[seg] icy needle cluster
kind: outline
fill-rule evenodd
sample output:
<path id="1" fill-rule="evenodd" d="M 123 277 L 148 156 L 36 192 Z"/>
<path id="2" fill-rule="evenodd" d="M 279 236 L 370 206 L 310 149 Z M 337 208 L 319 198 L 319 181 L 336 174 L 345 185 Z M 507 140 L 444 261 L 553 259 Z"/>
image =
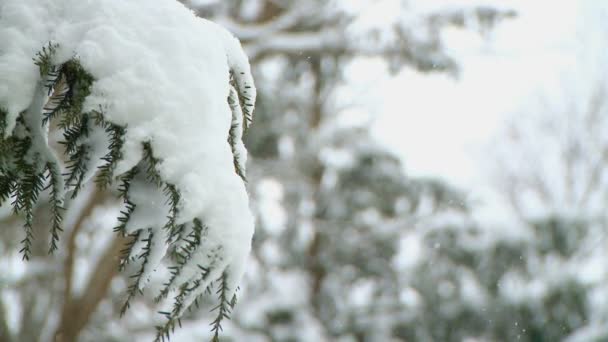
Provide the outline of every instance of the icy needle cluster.
<path id="1" fill-rule="evenodd" d="M 159 338 L 165 338 L 184 311 L 215 282 L 214 291 L 220 300 L 214 330 L 219 332 L 221 319 L 228 316 L 250 247 L 254 226 L 244 182 L 246 154 L 241 137 L 251 122 L 256 93 L 248 61 L 238 41 L 224 29 L 214 23 L 198 18 L 175 0 L 3 0 L 0 4 L 0 128 L 2 132 L 0 163 L 0 196 L 3 201 L 10 200 L 16 212 L 24 215 L 26 236 L 22 242 L 24 257 L 29 259 L 33 213 L 39 195 L 49 187 L 53 214 L 51 250 L 56 249 L 61 229 L 61 214 L 65 196 L 76 197 L 81 186 L 92 178 L 102 188 L 116 182 L 125 204 L 116 231 L 129 237 L 130 243 L 124 251 L 123 263 L 137 263 L 125 308 L 133 296 L 144 288 L 152 272 L 165 260 L 172 260 L 172 275 L 159 297 L 174 296 L 173 310 L 166 312 L 167 324 L 159 328 Z M 49 123 L 56 123 L 62 129 L 65 158 L 55 154 L 48 144 Z"/>

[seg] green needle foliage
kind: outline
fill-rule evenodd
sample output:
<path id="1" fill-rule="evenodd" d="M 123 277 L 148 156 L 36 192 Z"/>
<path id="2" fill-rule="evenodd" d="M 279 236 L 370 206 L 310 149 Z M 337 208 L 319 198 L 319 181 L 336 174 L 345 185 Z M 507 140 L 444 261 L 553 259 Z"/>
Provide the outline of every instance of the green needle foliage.
<path id="1" fill-rule="evenodd" d="M 130 306 L 130 302 L 136 295 L 139 291 L 141 294 L 141 285 L 144 280 L 143 275 L 145 270 L 148 265 L 148 258 L 150 255 L 151 247 L 154 235 L 153 231 L 149 231 L 147 238 L 143 239 L 144 245 L 142 253 L 138 255 L 138 259 L 142 259 L 141 265 L 139 269 L 135 274 L 131 276 L 134 280 L 128 288 L 127 293 L 127 298 L 121 309 L 120 313 L 121 317 L 126 313 Z"/>
<path id="2" fill-rule="evenodd" d="M 153 143 L 149 141 L 142 144 L 142 158 L 135 167 L 121 174 L 116 173 L 118 163 L 122 160 L 127 128 L 106 120 L 102 110 L 83 112 L 85 99 L 89 96 L 95 79 L 75 57 L 59 65 L 53 61 L 58 45 L 48 44 L 33 59 L 41 75 L 31 106 L 17 116 L 15 125 L 9 129 L 8 111 L 0 107 L 0 204 L 10 201 L 14 213 L 23 217 L 23 236 L 20 252 L 25 260 L 32 258 L 33 226 L 37 204 L 43 194 L 50 205 L 50 238 L 48 252 L 52 253 L 60 248 L 65 196 L 76 199 L 88 179 L 92 176 L 98 189 L 109 189 L 117 182 L 115 189 L 124 203 L 114 232 L 127 237 L 128 242 L 120 254 L 120 270 L 131 264 L 136 264 L 120 315 L 124 315 L 131 305 L 131 301 L 141 292 L 151 266 L 150 257 L 158 243 L 166 243 L 172 251 L 174 265 L 170 267 L 171 275 L 156 300 L 166 299 L 173 288 L 178 288 L 171 312 L 161 312 L 167 319 L 166 324 L 157 328 L 157 341 L 168 339 L 176 324 L 180 325 L 180 317 L 192 301 L 191 297 L 196 294 L 194 303 L 198 306 L 199 287 L 206 286 L 205 292 L 211 294 L 212 282 L 207 281 L 211 268 L 219 257 L 220 245 L 210 249 L 213 257 L 210 265 L 196 265 L 200 273 L 195 279 L 181 285 L 175 281 L 205 243 L 208 229 L 198 217 L 185 224 L 177 224 L 182 196 L 176 186 L 164 180 L 158 170 L 160 160 L 154 153 Z M 166 241 L 157 242 L 160 232 L 149 227 L 129 227 L 130 220 L 137 207 L 131 196 L 131 184 L 135 179 L 163 191 L 169 210 L 162 233 L 167 235 Z M 253 103 L 247 96 L 248 90 L 242 88 L 232 79 L 232 90 L 228 102 L 233 112 L 233 124 L 228 133 L 228 140 L 234 155 L 235 172 L 245 181 L 244 163 L 237 152 L 237 144 L 241 143 L 243 131 L 251 124 Z M 222 328 L 221 322 L 229 316 L 235 301 L 227 299 L 227 276 L 225 271 L 221 278 L 216 280 L 219 303 L 215 309 L 219 314 L 211 325 L 216 341 Z M 48 131 L 51 123 L 59 127 L 63 138 L 60 142 L 65 162 L 64 167 L 48 144 Z M 105 134 L 108 144 L 102 158 L 92 152 L 99 149 L 91 137 Z"/>
<path id="3" fill-rule="evenodd" d="M 215 342 L 219 342 L 219 333 L 223 330 L 222 323 L 224 319 L 230 319 L 230 315 L 236 303 L 236 296 L 233 296 L 230 300 L 228 297 L 229 290 L 227 283 L 228 276 L 226 272 L 224 272 L 221 277 L 222 278 L 218 279 L 219 284 L 216 293 L 218 295 L 219 303 L 212 311 L 217 311 L 217 316 L 213 322 L 211 323 L 214 334 L 212 341 Z"/>
<path id="4" fill-rule="evenodd" d="M 108 152 L 102 159 L 106 162 L 98 168 L 98 174 L 96 180 L 97 187 L 104 189 L 112 184 L 113 180 L 114 171 L 119 160 L 123 159 L 121 150 L 124 143 L 124 138 L 125 130 L 123 127 L 109 123 L 102 122 L 102 127 L 103 125 L 110 139 L 110 143 L 108 147 Z"/>
<path id="5" fill-rule="evenodd" d="M 62 215 L 62 200 L 57 190 L 62 186 L 60 181 L 61 175 L 56 167 L 57 166 L 47 162 L 48 177 L 49 181 L 47 187 L 50 188 L 50 199 L 52 219 L 51 234 L 51 240 L 49 250 L 49 254 L 51 254 L 58 249 L 57 244 L 59 239 L 59 235 L 63 230 L 61 225 L 63 220 Z"/>

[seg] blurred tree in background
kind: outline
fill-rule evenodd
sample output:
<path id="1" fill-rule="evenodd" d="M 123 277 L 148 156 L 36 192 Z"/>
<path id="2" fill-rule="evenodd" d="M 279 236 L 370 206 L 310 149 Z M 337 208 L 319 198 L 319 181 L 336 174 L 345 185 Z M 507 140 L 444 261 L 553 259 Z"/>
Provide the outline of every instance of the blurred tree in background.
<path id="1" fill-rule="evenodd" d="M 483 227 L 471 217 L 475 209 L 464 194 L 440 180 L 405 177 L 400 161 L 373 141 L 365 124 L 354 123 L 336 93 L 345 83 L 345 67 L 358 58 L 382 58 L 391 72 L 406 67 L 425 72 L 458 73 L 458 65 L 445 51 L 441 38 L 442 29 L 452 26 L 473 27 L 483 33 L 514 13 L 496 7 L 454 5 L 423 12 L 403 4 L 396 7 L 390 18 L 379 17 L 376 8 L 392 2 L 308 1 L 247 0 L 219 1 L 182 1 L 203 17 L 222 23 L 242 41 L 250 57 L 258 89 L 257 122 L 249 131 L 246 143 L 250 153 L 249 186 L 258 220 L 252 256 L 239 304 L 223 338 L 229 341 L 438 341 L 489 340 L 559 341 L 569 336 L 584 341 L 608 339 L 600 327 L 606 320 L 606 287 L 601 284 L 605 279 L 588 269 L 606 266 L 607 258 L 591 245 L 605 228 L 605 221 L 587 213 L 560 210 L 574 204 L 551 195 L 544 204 L 553 209 L 531 216 L 519 210 L 517 219 L 503 227 Z M 117 254 L 124 242 L 113 236 L 109 220 L 119 208 L 112 194 L 88 189 L 88 200 L 70 204 L 66 217 L 65 254 L 48 257 L 44 242 L 23 269 L 14 242 L 18 241 L 19 225 L 8 211 L 3 216 L 0 268 L 0 341 L 46 341 L 60 328 L 83 341 L 151 340 L 158 314 L 148 292 L 123 319 L 117 318 L 127 280 L 117 272 Z M 522 140 L 536 141 L 540 129 L 522 124 L 529 132 L 513 127 L 514 144 L 506 150 L 528 160 L 566 156 L 560 170 L 547 163 L 547 169 L 596 176 L 584 170 L 567 170 L 582 155 L 605 156 L 556 144 L 549 129 L 545 146 L 556 147 L 550 152 L 533 150 Z M 524 161 L 530 172 L 514 169 L 499 183 L 516 207 L 530 191 L 543 198 L 542 187 L 554 188 L 553 183 L 540 185 L 548 171 Z M 194 313 L 187 317 L 173 339 L 177 341 L 208 337 L 209 330 Z M 591 193 L 606 196 L 600 182 L 589 179 Z M 513 166 L 513 155 L 501 155 L 501 168 Z M 603 176 L 603 165 L 592 159 L 588 166 Z M 565 128 L 586 124 L 575 115 Z M 603 120 L 603 104 L 591 120 Z M 592 121 L 600 140 L 602 130 Z M 563 133 L 553 131 L 560 144 Z M 595 147 L 602 144 L 581 139 Z M 569 179 L 556 173 L 556 179 Z M 584 201 L 578 208 L 589 208 Z"/>
<path id="2" fill-rule="evenodd" d="M 444 213 L 464 212 L 465 207 L 462 196 L 439 181 L 406 179 L 398 160 L 375 145 L 365 128 L 341 123 L 350 119 L 340 117 L 341 108 L 335 101 L 336 88 L 343 82 L 345 65 L 355 58 L 378 57 L 385 58 L 391 68 L 409 67 L 428 72 L 457 72 L 457 64 L 443 51 L 440 35 L 443 26 L 462 25 L 471 19 L 490 24 L 511 13 L 477 7 L 450 9 L 428 13 L 415 13 L 406 7 L 399 8 L 394 22 L 370 25 L 365 14 L 347 12 L 350 2 L 283 2 L 259 1 L 205 6 L 197 7 L 201 15 L 216 18 L 242 40 L 254 61 L 260 95 L 258 105 L 258 128 L 250 131 L 248 144 L 253 160 L 250 175 L 259 182 L 257 189 L 260 222 L 254 244 L 255 255 L 246 292 L 234 319 L 236 339 L 286 340 L 386 340 L 399 337 L 394 329 L 402 320 L 402 314 L 411 309 L 399 299 L 406 280 L 395 262 L 399 254 L 401 237 L 422 220 Z M 360 12 L 373 11 L 377 4 L 371 3 Z"/>

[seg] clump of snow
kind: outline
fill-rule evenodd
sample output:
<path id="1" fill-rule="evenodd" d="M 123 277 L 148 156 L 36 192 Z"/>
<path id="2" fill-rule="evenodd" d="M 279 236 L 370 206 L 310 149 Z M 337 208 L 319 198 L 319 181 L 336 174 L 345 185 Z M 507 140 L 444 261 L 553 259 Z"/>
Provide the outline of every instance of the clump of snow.
<path id="1" fill-rule="evenodd" d="M 196 16 L 175 0 L 94 0 L 39 0 L 35 1 L 3 0 L 0 7 L 0 107 L 8 111 L 9 135 L 19 114 L 31 107 L 42 81 L 38 68 L 31 59 L 49 43 L 58 45 L 52 61 L 58 66 L 75 57 L 95 79 L 83 111 L 100 110 L 108 122 L 127 127 L 122 159 L 117 166 L 116 175 L 129 170 L 142 159 L 142 143 L 149 142 L 155 157 L 161 161 L 157 168 L 164 182 L 175 185 L 181 195 L 177 224 L 187 223 L 198 217 L 209 228 L 206 240 L 181 276 L 182 283 L 193 280 L 197 263 L 212 268 L 209 280 L 215 280 L 227 270 L 230 291 L 234 291 L 242 275 L 245 261 L 249 253 L 254 224 L 244 183 L 235 172 L 233 153 L 227 139 L 231 124 L 248 125 L 233 119 L 231 109 L 227 100 L 231 90 L 231 76 L 235 90 L 244 100 L 239 104 L 246 115 L 251 115 L 256 96 L 248 61 L 238 41 L 222 27 Z M 131 225 L 134 229 L 145 229 L 156 234 L 151 259 L 157 264 L 146 270 L 145 280 L 158 265 L 168 248 L 163 230 L 169 211 L 165 197 L 136 182 L 131 190 L 133 202 L 137 205 Z M 246 159 L 244 147 L 239 143 L 236 151 Z M 218 253 L 216 260 L 209 260 L 210 252 Z M 94 153 L 96 159 L 104 154 Z M 94 145 L 104 144 L 95 140 Z"/>

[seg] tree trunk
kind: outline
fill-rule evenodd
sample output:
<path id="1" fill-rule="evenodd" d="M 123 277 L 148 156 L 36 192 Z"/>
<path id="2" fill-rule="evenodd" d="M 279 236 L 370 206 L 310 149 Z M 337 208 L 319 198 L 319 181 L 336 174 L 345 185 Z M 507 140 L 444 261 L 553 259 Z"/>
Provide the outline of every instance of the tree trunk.
<path id="1" fill-rule="evenodd" d="M 72 294 L 72 282 L 74 267 L 76 248 L 75 242 L 77 234 L 81 231 L 86 218 L 90 216 L 95 207 L 103 201 L 103 194 L 96 190 L 94 194 L 75 225 L 70 235 L 67 248 L 68 253 L 64 264 L 65 279 L 64 302 L 60 323 L 55 333 L 55 342 L 70 342 L 77 341 L 78 336 L 88 323 L 99 304 L 105 297 L 110 286 L 112 280 L 118 272 L 120 250 L 125 246 L 126 238 L 117 236 L 113 241 L 95 266 L 83 294 L 77 298 Z"/>

